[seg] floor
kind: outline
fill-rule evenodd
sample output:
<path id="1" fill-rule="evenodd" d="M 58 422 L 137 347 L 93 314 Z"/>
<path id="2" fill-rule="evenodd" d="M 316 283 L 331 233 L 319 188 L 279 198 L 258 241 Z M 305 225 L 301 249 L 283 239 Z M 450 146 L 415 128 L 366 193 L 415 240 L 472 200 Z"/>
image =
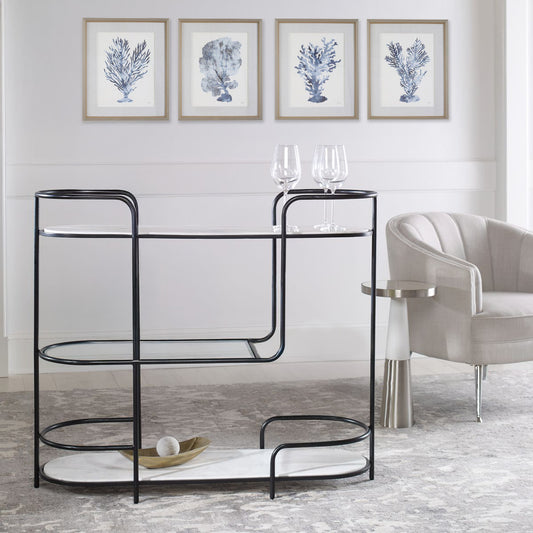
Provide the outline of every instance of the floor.
<path id="1" fill-rule="evenodd" d="M 140 505 L 133 505 L 130 489 L 92 489 L 57 487 L 44 482 L 38 491 L 30 486 L 32 392 L 1 393 L 0 496 L 0 531 L 15 533 L 67 533 L 177 533 L 223 533 L 273 531 L 277 533 L 351 533 L 359 531 L 382 533 L 503 533 L 533 533 L 533 418 L 530 411 L 533 405 L 533 362 L 489 367 L 484 424 L 475 423 L 473 371 L 465 365 L 452 365 L 421 358 L 412 360 L 416 425 L 396 431 L 376 425 L 375 480 L 369 483 L 366 478 L 309 482 L 279 483 L 276 500 L 269 500 L 268 483 L 208 485 L 173 487 L 142 487 Z M 257 448 L 260 422 L 272 414 L 313 412 L 367 416 L 367 378 L 265 384 L 217 385 L 205 387 L 147 387 L 144 392 L 145 444 L 152 447 L 162 435 L 184 436 L 205 435 L 221 448 Z M 43 394 L 43 407 L 53 405 L 57 408 L 43 423 L 95 415 L 112 416 L 131 404 L 128 389 L 56 391 Z M 101 424 L 101 429 L 82 425 L 61 436 L 71 435 L 78 442 L 117 442 L 113 427 Z M 267 447 L 282 442 L 282 437 L 290 434 L 290 441 L 305 441 L 319 435 L 304 424 L 294 425 L 289 434 L 287 426 L 273 428 L 267 439 Z M 103 373 L 81 383 L 78 376 L 65 376 L 74 384 L 98 386 L 106 380 Z M 66 452 L 43 449 L 43 462 Z M 430 370 L 439 374 L 418 375 Z M 111 383 L 120 383 L 111 374 Z"/>
<path id="2" fill-rule="evenodd" d="M 309 380 L 326 378 L 330 379 L 363 376 L 368 373 L 368 363 L 360 361 L 352 363 L 301 363 L 295 364 L 287 363 L 260 365 L 219 366 L 214 373 L 211 368 L 200 367 L 190 368 L 163 368 L 143 370 L 143 386 L 171 386 L 202 384 L 217 384 L 247 382 L 292 381 L 302 380 L 302 376 Z M 98 371 L 40 373 L 40 390 L 67 390 L 82 389 L 131 388 L 131 372 L 122 370 L 110 371 Z M 412 357 L 411 370 L 413 376 L 433 374 L 454 373 L 473 374 L 473 369 L 468 365 L 424 357 Z M 33 374 L 25 374 L 0 378 L 0 392 L 33 391 Z M 378 361 L 376 365 L 376 376 L 379 380 L 383 374 L 383 361 Z"/>

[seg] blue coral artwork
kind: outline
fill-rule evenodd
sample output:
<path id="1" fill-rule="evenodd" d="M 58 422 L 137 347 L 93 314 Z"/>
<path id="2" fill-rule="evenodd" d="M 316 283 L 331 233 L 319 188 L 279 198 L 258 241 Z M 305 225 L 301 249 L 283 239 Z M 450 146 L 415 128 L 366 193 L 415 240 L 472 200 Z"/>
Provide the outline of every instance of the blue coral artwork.
<path id="1" fill-rule="evenodd" d="M 155 60 L 154 49 L 155 36 L 153 32 L 98 32 L 96 45 L 98 53 L 97 68 L 97 103 L 99 107 L 109 107 L 121 108 L 153 106 L 155 101 L 155 88 L 154 65 Z"/>
<path id="2" fill-rule="evenodd" d="M 280 55 L 284 78 L 282 90 L 286 91 L 287 105 L 291 108 L 307 109 L 306 113 L 313 112 L 320 109 L 345 107 L 346 101 L 346 83 L 345 73 L 348 65 L 346 55 L 346 39 L 343 32 L 317 31 L 287 31 L 285 49 Z"/>
<path id="3" fill-rule="evenodd" d="M 242 43 L 228 36 L 224 36 L 207 42 L 202 48 L 202 55 L 199 59 L 199 67 L 202 75 L 201 84 L 201 88 L 203 92 L 208 93 L 218 102 L 225 103 L 229 103 L 233 101 L 232 91 L 238 87 L 239 83 L 235 78 L 241 68 L 243 61 L 241 55 Z"/>
<path id="4" fill-rule="evenodd" d="M 104 75 L 107 81 L 112 84 L 121 95 L 117 100 L 118 103 L 129 103 L 134 100 L 129 96 L 136 89 L 139 82 L 147 74 L 151 59 L 151 52 L 145 39 L 132 47 L 128 39 L 118 36 L 113 39 L 111 44 L 107 49 L 105 53 L 105 62 Z"/>
<path id="5" fill-rule="evenodd" d="M 303 82 L 305 90 L 308 94 L 308 101 L 317 104 L 321 104 L 329 100 L 325 92 L 332 73 L 337 67 L 342 60 L 337 57 L 336 47 L 338 47 L 338 42 L 333 38 L 322 37 L 319 42 L 309 42 L 305 44 L 301 44 L 297 57 L 298 64 L 294 67 Z"/>
<path id="6" fill-rule="evenodd" d="M 396 71 L 399 77 L 399 82 L 403 92 L 399 98 L 400 102 L 408 104 L 420 101 L 420 97 L 416 94 L 427 73 L 426 65 L 431 61 L 424 43 L 417 37 L 412 44 L 404 53 L 402 45 L 398 42 L 391 41 L 387 45 L 389 55 L 385 56 L 385 60 L 388 65 Z"/>
<path id="7" fill-rule="evenodd" d="M 429 32 L 384 32 L 379 35 L 379 43 L 375 51 L 379 50 L 379 54 L 376 58 L 379 62 L 378 76 L 381 81 L 378 94 L 374 96 L 382 107 L 395 108 L 426 108 L 435 106 L 436 90 L 435 68 L 438 61 L 435 48 L 435 36 Z"/>

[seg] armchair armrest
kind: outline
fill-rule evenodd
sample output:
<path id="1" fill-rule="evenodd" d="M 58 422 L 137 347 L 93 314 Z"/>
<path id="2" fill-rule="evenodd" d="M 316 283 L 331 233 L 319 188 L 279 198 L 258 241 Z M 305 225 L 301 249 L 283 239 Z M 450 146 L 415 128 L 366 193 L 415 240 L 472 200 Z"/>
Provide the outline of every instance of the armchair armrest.
<path id="1" fill-rule="evenodd" d="M 454 361 L 465 361 L 465 354 L 470 353 L 471 321 L 472 316 L 482 311 L 482 283 L 480 271 L 474 264 L 439 251 L 423 242 L 413 235 L 405 236 L 396 225 L 396 221 L 392 219 L 387 225 L 387 240 L 391 278 L 426 282 L 437 285 L 437 293 L 433 298 L 407 299 L 408 310 L 410 350 L 426 355 Z"/>
<path id="2" fill-rule="evenodd" d="M 482 311 L 482 284 L 481 275 L 477 266 L 469 262 L 439 251 L 419 240 L 406 238 L 393 223 L 388 223 L 387 228 L 387 240 L 391 278 L 426 282 L 435 284 L 437 288 L 437 294 L 433 300 L 462 314 L 469 317 Z"/>

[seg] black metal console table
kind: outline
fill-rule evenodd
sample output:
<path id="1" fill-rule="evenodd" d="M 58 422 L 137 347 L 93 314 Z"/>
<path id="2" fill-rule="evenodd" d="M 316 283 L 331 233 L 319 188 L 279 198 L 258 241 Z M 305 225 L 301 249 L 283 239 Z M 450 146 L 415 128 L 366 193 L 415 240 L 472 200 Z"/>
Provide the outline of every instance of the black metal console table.
<path id="1" fill-rule="evenodd" d="M 280 211 L 281 232 L 276 233 L 270 228 L 257 231 L 222 229 L 212 231 L 180 230 L 139 226 L 139 206 L 134 195 L 124 190 L 63 190 L 38 191 L 35 195 L 34 327 L 34 486 L 38 487 L 41 479 L 54 483 L 76 486 L 130 486 L 133 490 L 134 503 L 138 503 L 140 486 L 163 484 L 264 481 L 270 483 L 270 497 L 274 499 L 276 482 L 282 480 L 323 479 L 344 478 L 368 473 L 371 480 L 374 476 L 375 297 L 377 195 L 374 191 L 340 190 L 333 196 L 314 189 L 295 189 Z M 307 238 L 353 238 L 371 237 L 370 366 L 369 416 L 366 422 L 333 415 L 293 415 L 272 417 L 264 422 L 259 433 L 259 450 L 218 450 L 210 448 L 186 465 L 156 470 L 145 469 L 139 465 L 139 450 L 142 446 L 141 413 L 141 371 L 146 365 L 191 364 L 266 363 L 278 360 L 285 348 L 286 260 L 288 240 Z M 260 338 L 204 339 L 145 339 L 141 337 L 139 287 L 139 243 L 147 239 L 269 239 L 272 243 L 272 265 L 271 328 L 268 334 Z M 131 338 L 120 340 L 73 340 L 41 346 L 39 340 L 40 238 L 128 239 L 131 243 Z M 65 365 L 120 365 L 132 369 L 132 416 L 111 418 L 106 417 L 66 420 L 41 428 L 40 417 L 39 363 L 41 359 Z M 296 202 L 323 201 L 371 201 L 371 220 L 368 228 L 349 228 L 341 232 L 322 232 L 311 229 L 292 234 L 287 232 L 287 213 Z M 130 211 L 131 224 L 128 228 L 108 227 L 41 227 L 39 214 L 40 202 L 47 200 L 61 201 L 92 200 L 108 200 L 125 204 Z M 354 428 L 356 434 L 349 438 L 308 442 L 284 442 L 272 449 L 265 449 L 265 431 L 274 421 L 336 421 Z M 59 442 L 49 437 L 54 430 L 85 424 L 99 424 L 104 423 L 126 423 L 132 425 L 132 442 L 118 445 L 82 445 Z M 146 355 L 143 349 L 154 343 L 162 344 L 172 348 L 194 345 L 197 349 L 208 343 L 210 347 L 205 356 L 180 356 L 166 357 Z M 52 447 L 81 453 L 57 458 L 40 465 L 40 443 Z M 257 348 L 278 333 L 280 344 L 271 356 L 260 356 Z M 368 457 L 355 453 L 345 446 L 368 441 Z M 280 194 L 275 198 L 272 211 L 272 223 L 277 223 Z M 222 355 L 212 356 L 213 343 L 224 348 Z M 118 451 L 129 451 L 133 456 L 133 463 L 122 456 Z M 122 355 L 102 357 L 102 352 L 112 353 L 118 349 Z"/>

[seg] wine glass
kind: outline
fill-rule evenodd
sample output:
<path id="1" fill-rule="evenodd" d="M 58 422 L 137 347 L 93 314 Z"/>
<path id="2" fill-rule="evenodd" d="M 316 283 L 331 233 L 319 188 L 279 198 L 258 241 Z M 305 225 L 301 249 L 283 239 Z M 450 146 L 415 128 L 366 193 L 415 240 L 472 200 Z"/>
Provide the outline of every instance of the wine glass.
<path id="1" fill-rule="evenodd" d="M 325 193 L 330 190 L 334 181 L 338 179 L 340 170 L 338 153 L 336 145 L 317 145 L 315 148 L 312 171 L 314 180 L 323 187 Z M 330 202 L 324 200 L 324 220 L 322 224 L 314 225 L 315 229 L 322 231 L 332 231 L 331 223 L 328 220 L 328 207 Z"/>
<path id="2" fill-rule="evenodd" d="M 301 164 L 297 145 L 286 145 L 278 144 L 275 148 L 271 166 L 271 175 L 275 182 L 283 191 L 283 201 L 282 208 L 285 206 L 288 195 L 288 191 L 296 185 L 301 176 Z M 299 231 L 298 227 L 288 225 L 286 229 L 290 232 L 295 232 Z M 274 231 L 281 232 L 281 225 L 274 225 Z"/>
<path id="3" fill-rule="evenodd" d="M 334 194 L 336 190 L 342 186 L 348 175 L 348 166 L 345 147 L 344 145 L 336 145 L 339 167 L 338 176 L 328 184 L 332 194 Z M 329 222 L 331 231 L 346 231 L 346 228 L 338 225 L 333 222 L 334 212 L 334 206 L 335 202 L 331 202 L 330 217 Z"/>

